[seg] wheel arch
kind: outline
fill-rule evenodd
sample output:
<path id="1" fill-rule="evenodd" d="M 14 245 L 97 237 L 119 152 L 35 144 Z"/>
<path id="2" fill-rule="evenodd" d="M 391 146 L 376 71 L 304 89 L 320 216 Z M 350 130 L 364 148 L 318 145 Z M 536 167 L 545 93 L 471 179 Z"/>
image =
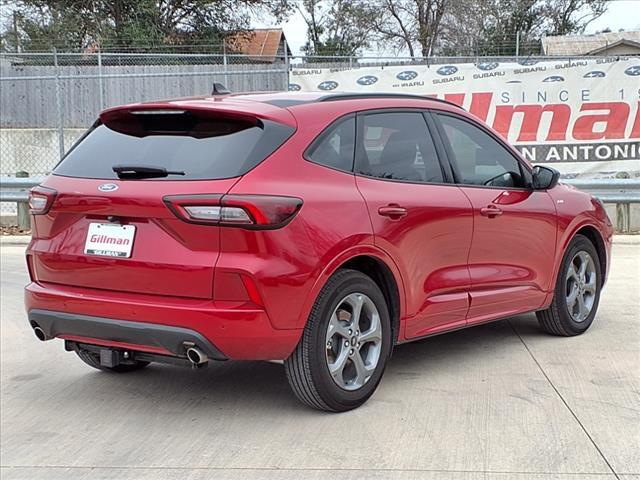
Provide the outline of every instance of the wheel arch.
<path id="1" fill-rule="evenodd" d="M 359 255 L 348 260 L 338 267 L 338 269 L 347 268 L 359 271 L 368 276 L 378 285 L 384 296 L 390 311 L 393 344 L 397 343 L 400 327 L 400 295 L 397 283 L 390 268 L 381 259 L 367 255 Z"/>
<path id="2" fill-rule="evenodd" d="M 312 307 L 321 290 L 333 274 L 341 268 L 348 268 L 359 271 L 370 277 L 380 288 L 390 309 L 394 344 L 398 341 L 401 327 L 400 320 L 405 310 L 405 293 L 403 281 L 398 268 L 391 258 L 383 251 L 372 245 L 366 246 L 361 245 L 346 251 L 336 257 L 325 267 L 308 294 L 298 322 L 299 328 L 304 328 Z"/>
<path id="3" fill-rule="evenodd" d="M 606 278 L 607 266 L 607 250 L 604 238 L 597 226 L 587 222 L 576 225 L 570 229 L 570 234 L 566 234 L 559 250 L 556 262 L 553 282 L 550 288 L 554 289 L 556 284 L 557 280 L 564 257 L 571 242 L 577 234 L 581 234 L 590 240 L 598 254 L 601 271 L 602 287 Z M 552 295 L 550 292 L 550 296 L 545 304 L 549 302 Z"/>
<path id="4" fill-rule="evenodd" d="M 572 235 L 571 239 L 573 239 L 576 235 L 581 234 L 590 240 L 598 254 L 601 272 L 601 280 L 602 284 L 600 286 L 604 285 L 606 277 L 607 267 L 607 253 L 604 239 L 598 229 L 591 225 L 585 225 L 580 228 Z"/>

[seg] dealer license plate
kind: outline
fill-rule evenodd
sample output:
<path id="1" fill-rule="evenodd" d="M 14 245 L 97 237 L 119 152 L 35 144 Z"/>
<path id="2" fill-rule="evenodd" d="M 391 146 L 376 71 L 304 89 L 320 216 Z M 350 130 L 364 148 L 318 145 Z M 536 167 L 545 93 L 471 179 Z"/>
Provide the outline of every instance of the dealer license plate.
<path id="1" fill-rule="evenodd" d="M 93 255 L 128 258 L 132 255 L 131 254 L 135 232 L 135 226 L 131 225 L 105 224 L 99 223 L 90 223 L 85 243 L 84 254 Z"/>

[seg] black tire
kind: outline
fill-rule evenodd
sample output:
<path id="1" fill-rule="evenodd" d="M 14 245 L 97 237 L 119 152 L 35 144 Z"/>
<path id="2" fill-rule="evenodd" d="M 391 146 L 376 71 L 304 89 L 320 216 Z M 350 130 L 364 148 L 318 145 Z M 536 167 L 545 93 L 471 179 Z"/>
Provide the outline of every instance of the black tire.
<path id="1" fill-rule="evenodd" d="M 321 291 L 315 302 L 300 341 L 294 353 L 284 362 L 286 375 L 294 394 L 305 404 L 313 408 L 330 412 L 341 412 L 350 410 L 360 406 L 374 393 L 380 381 L 392 348 L 391 325 L 389 312 L 384 296 L 375 282 L 368 276 L 358 271 L 342 268 L 331 277 Z M 330 318 L 340 302 L 347 296 L 355 293 L 361 293 L 369 297 L 377 309 L 381 328 L 381 341 L 380 354 L 375 369 L 364 384 L 355 390 L 344 390 L 332 379 L 327 362 L 327 351 L 326 334 Z"/>
<path id="2" fill-rule="evenodd" d="M 149 365 L 149 362 L 138 361 L 134 361 L 130 363 L 121 363 L 113 367 L 107 367 L 100 364 L 99 354 L 95 353 L 83 349 L 79 349 L 75 351 L 81 360 L 88 365 L 96 369 L 103 371 L 117 373 L 125 373 L 139 370 Z"/>
<path id="3" fill-rule="evenodd" d="M 574 336 L 582 334 L 591 326 L 597 312 L 602 284 L 602 277 L 599 256 L 597 250 L 588 238 L 578 233 L 571 241 L 563 258 L 560 268 L 551 305 L 547 309 L 535 312 L 541 328 L 550 334 L 558 336 Z M 569 311 L 566 298 L 567 294 L 567 273 L 575 256 L 581 252 L 586 252 L 592 258 L 596 277 L 595 282 L 596 288 L 591 309 L 587 317 L 582 322 L 575 321 Z"/>

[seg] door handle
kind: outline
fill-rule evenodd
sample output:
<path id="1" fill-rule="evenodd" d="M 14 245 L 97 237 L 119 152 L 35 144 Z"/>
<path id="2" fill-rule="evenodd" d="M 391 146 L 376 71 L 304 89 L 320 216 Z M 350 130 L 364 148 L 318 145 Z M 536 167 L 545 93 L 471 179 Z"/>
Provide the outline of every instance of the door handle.
<path id="1" fill-rule="evenodd" d="M 503 210 L 493 205 L 490 205 L 486 207 L 480 209 L 480 214 L 489 218 L 494 218 L 503 214 Z"/>
<path id="2" fill-rule="evenodd" d="M 396 204 L 389 204 L 389 205 L 381 207 L 378 210 L 379 215 L 391 218 L 392 219 L 399 219 L 402 217 L 406 216 L 408 212 L 407 212 L 406 208 L 400 206 Z"/>

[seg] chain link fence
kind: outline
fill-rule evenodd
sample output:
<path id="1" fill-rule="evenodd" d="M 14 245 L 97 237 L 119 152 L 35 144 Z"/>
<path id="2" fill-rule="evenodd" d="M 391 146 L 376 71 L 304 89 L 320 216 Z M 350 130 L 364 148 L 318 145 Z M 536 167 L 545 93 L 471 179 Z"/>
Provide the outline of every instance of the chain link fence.
<path id="1" fill-rule="evenodd" d="M 0 53 L 0 176 L 47 175 L 62 156 L 94 121 L 101 110 L 115 105 L 160 99 L 204 95 L 210 93 L 214 82 L 220 82 L 233 91 L 263 91 L 286 90 L 288 83 L 288 59 L 271 56 L 251 56 L 216 54 L 167 53 L 62 53 L 54 51 L 42 53 Z M 2 213 L 14 213 L 15 204 L 4 203 L 0 206 Z"/>
<path id="2" fill-rule="evenodd" d="M 461 63 L 466 62 L 519 61 L 524 64 L 549 57 L 488 57 L 470 56 L 418 58 L 388 57 L 306 57 L 243 55 L 220 53 L 206 53 L 172 52 L 168 53 L 110 52 L 71 53 L 52 51 L 37 53 L 0 53 L 0 176 L 39 176 L 48 174 L 62 156 L 94 121 L 101 110 L 115 105 L 160 99 L 203 95 L 210 94 L 213 82 L 221 82 L 233 92 L 268 91 L 280 91 L 288 89 L 290 69 L 294 66 L 306 68 L 330 68 L 341 69 L 371 66 Z M 15 211 L 15 204 L 2 203 L 0 212 L 6 213 Z"/>

